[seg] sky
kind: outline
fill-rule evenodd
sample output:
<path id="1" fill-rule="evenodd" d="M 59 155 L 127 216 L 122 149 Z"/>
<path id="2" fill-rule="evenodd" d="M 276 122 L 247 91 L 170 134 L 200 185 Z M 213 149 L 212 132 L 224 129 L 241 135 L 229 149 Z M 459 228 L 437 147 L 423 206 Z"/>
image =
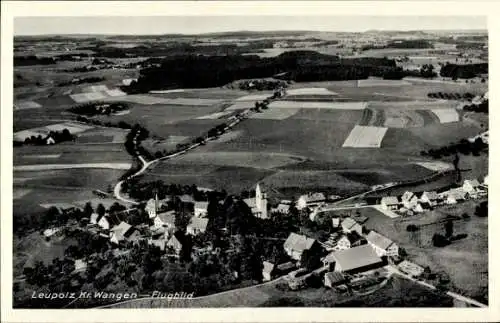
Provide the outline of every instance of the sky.
<path id="1" fill-rule="evenodd" d="M 91 17 L 15 17 L 14 22 L 14 35 L 74 34 L 109 34 L 132 35 L 163 34 L 194 34 L 243 30 L 250 31 L 295 30 L 360 32 L 373 29 L 382 30 L 440 30 L 487 29 L 487 22 L 485 17 L 475 16 L 337 16 L 184 16 L 112 17 L 95 16 Z"/>

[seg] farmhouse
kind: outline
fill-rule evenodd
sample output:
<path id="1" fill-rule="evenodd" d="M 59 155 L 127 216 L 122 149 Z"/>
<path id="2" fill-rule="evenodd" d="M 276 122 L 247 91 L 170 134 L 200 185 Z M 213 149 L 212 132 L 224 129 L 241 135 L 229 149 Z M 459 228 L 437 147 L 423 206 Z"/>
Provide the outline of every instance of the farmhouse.
<path id="1" fill-rule="evenodd" d="M 340 226 L 341 219 L 337 217 L 336 218 L 332 218 L 332 227 L 335 229 L 339 228 Z"/>
<path id="2" fill-rule="evenodd" d="M 166 246 L 166 240 L 164 239 L 148 239 L 148 245 L 155 246 L 157 246 L 162 251 L 164 251 Z"/>
<path id="3" fill-rule="evenodd" d="M 47 229 L 43 231 L 43 235 L 47 238 L 49 238 L 55 234 L 56 233 L 60 231 L 60 229 L 58 228 L 50 228 L 52 229 Z"/>
<path id="4" fill-rule="evenodd" d="M 112 217 L 108 215 L 104 215 L 99 219 L 97 224 L 103 229 L 105 230 L 109 230 L 110 229 L 114 226 L 118 225 L 121 222 L 116 217 Z"/>
<path id="5" fill-rule="evenodd" d="M 193 217 L 190 222 L 186 229 L 187 233 L 194 236 L 205 232 L 207 227 L 208 222 L 208 218 Z"/>
<path id="6" fill-rule="evenodd" d="M 309 193 L 305 195 L 301 195 L 297 201 L 296 205 L 297 209 L 301 210 L 305 208 L 305 207 L 318 205 L 325 202 L 326 198 L 324 194 L 319 192 L 315 193 Z"/>
<path id="7" fill-rule="evenodd" d="M 324 286 L 332 288 L 336 286 L 340 285 L 346 282 L 347 280 L 344 275 L 340 272 L 329 272 L 325 274 L 324 279 Z"/>
<path id="8" fill-rule="evenodd" d="M 424 272 L 424 268 L 416 264 L 406 260 L 403 260 L 398 266 L 399 269 L 403 272 L 411 276 L 415 277 L 419 277 Z"/>
<path id="9" fill-rule="evenodd" d="M 462 186 L 463 190 L 467 193 L 472 194 L 476 193 L 479 188 L 480 184 L 478 180 L 476 179 L 472 179 L 474 180 L 464 180 L 464 182 Z"/>
<path id="10" fill-rule="evenodd" d="M 351 218 L 347 218 L 343 220 L 341 224 L 342 228 L 345 233 L 356 232 L 360 235 L 364 234 L 363 233 L 363 227 L 358 223 Z"/>
<path id="11" fill-rule="evenodd" d="M 381 205 L 383 209 L 388 210 L 396 210 L 398 209 L 399 203 L 398 198 L 394 196 L 389 196 L 387 197 L 382 197 L 381 201 Z"/>
<path id="12" fill-rule="evenodd" d="M 280 203 L 276 208 L 272 208 L 271 211 L 271 212 L 275 213 L 288 214 L 289 212 L 290 206 L 291 205 L 287 204 Z"/>
<path id="13" fill-rule="evenodd" d="M 386 256 L 397 256 L 399 252 L 399 248 L 394 242 L 382 235 L 374 231 L 370 231 L 368 235 L 367 234 L 366 239 L 369 245 L 374 249 L 376 253 L 379 257 Z"/>
<path id="14" fill-rule="evenodd" d="M 266 194 L 262 192 L 259 184 L 256 185 L 256 191 L 255 189 L 256 194 L 255 198 L 248 198 L 243 200 L 250 208 L 254 216 L 259 218 L 266 219 L 268 218 L 267 209 L 267 199 Z"/>
<path id="15" fill-rule="evenodd" d="M 123 241 L 135 231 L 132 226 L 127 223 L 123 221 L 117 226 L 116 226 L 109 231 L 111 231 L 110 236 L 110 241 L 116 244 L 118 244 L 122 241 Z"/>
<path id="16" fill-rule="evenodd" d="M 194 216 L 197 217 L 203 217 L 207 215 L 208 202 L 204 201 L 198 201 L 194 203 Z"/>
<path id="17" fill-rule="evenodd" d="M 189 204 L 194 204 L 195 201 L 194 200 L 192 196 L 187 194 L 182 194 L 184 195 L 179 196 L 179 198 L 182 203 Z"/>
<path id="18" fill-rule="evenodd" d="M 167 212 L 159 213 L 154 219 L 154 226 L 157 228 L 162 228 L 160 227 L 167 228 L 174 228 L 175 226 L 175 212 L 176 211 L 172 210 Z"/>
<path id="19" fill-rule="evenodd" d="M 315 244 L 316 244 L 316 240 L 309 238 L 305 236 L 294 233 L 291 233 L 285 242 L 284 245 L 285 252 L 293 259 L 299 261 L 301 260 L 302 255 L 304 251 L 312 249 Z"/>
<path id="20" fill-rule="evenodd" d="M 418 198 L 413 192 L 407 191 L 402 195 L 401 200 L 404 207 L 408 209 L 413 209 L 418 203 Z"/>
<path id="21" fill-rule="evenodd" d="M 100 219 L 98 214 L 96 213 L 92 213 L 90 217 L 90 223 L 93 224 L 97 225 L 97 224 L 99 220 Z"/>
<path id="22" fill-rule="evenodd" d="M 382 260 L 379 258 L 373 248 L 369 244 L 360 246 L 344 250 L 333 252 L 332 257 L 335 261 L 335 271 L 339 272 L 352 273 L 362 272 L 382 266 L 383 264 Z"/>
<path id="23" fill-rule="evenodd" d="M 178 238 L 174 235 L 168 240 L 168 241 L 166 245 L 167 248 L 171 248 L 177 256 L 178 255 L 179 255 L 182 249 L 182 244 Z"/>
<path id="24" fill-rule="evenodd" d="M 359 234 L 358 232 L 354 231 L 349 233 L 348 233 L 338 240 L 337 245 L 337 250 L 343 250 L 358 246 L 365 244 L 367 242 L 364 237 Z"/>
<path id="25" fill-rule="evenodd" d="M 430 192 L 424 191 L 421 196 L 420 199 L 420 201 L 424 203 L 428 203 L 430 206 L 434 206 L 437 205 L 439 200 L 440 200 L 439 196 L 436 191 L 428 191 Z"/>
<path id="26" fill-rule="evenodd" d="M 453 189 L 448 191 L 446 194 L 446 203 L 452 205 L 465 200 L 466 199 L 468 194 L 460 187 L 460 188 Z"/>

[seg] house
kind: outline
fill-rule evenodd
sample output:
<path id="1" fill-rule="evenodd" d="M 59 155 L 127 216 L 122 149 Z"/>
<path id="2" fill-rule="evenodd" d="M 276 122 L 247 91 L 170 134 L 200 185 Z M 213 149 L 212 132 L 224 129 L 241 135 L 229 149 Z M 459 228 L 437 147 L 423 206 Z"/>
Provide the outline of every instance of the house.
<path id="1" fill-rule="evenodd" d="M 209 202 L 203 201 L 196 201 L 194 204 L 194 216 L 197 217 L 203 217 L 207 215 L 208 203 Z"/>
<path id="2" fill-rule="evenodd" d="M 489 175 L 485 175 L 483 182 L 485 186 L 488 186 L 488 181 L 489 183 L 488 176 Z"/>
<path id="3" fill-rule="evenodd" d="M 183 203 L 189 204 L 193 204 L 195 203 L 194 198 L 190 195 L 186 194 L 182 194 L 184 195 L 179 196 L 180 201 Z"/>
<path id="4" fill-rule="evenodd" d="M 401 199 L 403 206 L 407 208 L 408 209 L 413 209 L 418 203 L 418 197 L 412 192 L 407 191 L 402 195 Z"/>
<path id="5" fill-rule="evenodd" d="M 312 206 L 316 206 L 326 201 L 326 196 L 322 193 L 318 192 L 316 193 L 309 193 L 305 195 L 301 195 L 297 201 L 296 204 L 297 209 L 300 210 L 304 209 L 305 207 Z"/>
<path id="6" fill-rule="evenodd" d="M 90 223 L 93 224 L 97 225 L 97 224 L 100 219 L 99 215 L 96 213 L 92 213 L 90 217 Z"/>
<path id="7" fill-rule="evenodd" d="M 358 232 L 354 231 L 348 233 L 338 240 L 337 245 L 337 250 L 343 250 L 347 249 L 364 244 L 367 242 L 364 237 L 359 234 Z"/>
<path id="8" fill-rule="evenodd" d="M 420 213 L 424 212 L 424 208 L 423 208 L 422 204 L 417 202 L 413 207 L 413 209 L 412 207 L 413 212 L 418 213 Z"/>
<path id="9" fill-rule="evenodd" d="M 420 201 L 424 203 L 428 203 L 430 206 L 434 206 L 438 204 L 440 199 L 439 196 L 436 191 L 424 191 L 421 196 L 420 199 Z"/>
<path id="10" fill-rule="evenodd" d="M 334 257 L 335 250 L 326 256 L 321 259 L 322 262 L 324 267 L 329 267 L 330 269 L 334 269 L 336 260 Z"/>
<path id="11" fill-rule="evenodd" d="M 125 240 L 127 234 L 129 234 L 133 232 L 131 231 L 135 231 L 131 225 L 123 221 L 120 224 L 112 228 L 110 234 L 110 241 L 116 244 L 119 244 L 120 242 Z"/>
<path id="12" fill-rule="evenodd" d="M 52 145 L 56 143 L 54 139 L 50 136 L 46 138 L 46 144 L 48 145 Z"/>
<path id="13" fill-rule="evenodd" d="M 476 179 L 472 179 L 474 180 L 464 180 L 464 182 L 462 186 L 463 190 L 467 193 L 472 194 L 476 193 L 479 188 L 480 184 L 478 180 Z"/>
<path id="14" fill-rule="evenodd" d="M 172 210 L 167 212 L 159 213 L 154 219 L 154 226 L 157 228 L 162 228 L 160 227 L 167 228 L 171 228 L 175 227 L 175 212 L 176 211 Z"/>
<path id="15" fill-rule="evenodd" d="M 302 255 L 304 251 L 312 249 L 316 242 L 314 239 L 301 235 L 295 233 L 291 233 L 285 242 L 284 245 L 285 252 L 293 259 L 299 261 L 301 260 Z"/>
<path id="16" fill-rule="evenodd" d="M 148 200 L 146 204 L 145 209 L 146 210 L 148 214 L 150 219 L 155 218 L 157 214 L 162 206 L 162 204 L 158 199 L 158 195 L 156 194 L 154 200 L 153 198 Z"/>
<path id="17" fill-rule="evenodd" d="M 176 235 L 173 235 L 168 241 L 166 244 L 166 247 L 172 249 L 176 255 L 179 255 L 182 249 L 182 244 L 179 239 Z"/>
<path id="18" fill-rule="evenodd" d="M 268 218 L 267 201 L 267 197 L 265 193 L 263 193 L 261 189 L 259 184 L 256 185 L 256 191 L 255 189 L 256 194 L 255 198 L 248 198 L 243 200 L 248 206 L 251 210 L 254 216 L 259 218 L 266 219 Z"/>
<path id="19" fill-rule="evenodd" d="M 166 240 L 164 239 L 148 239 L 148 245 L 155 246 L 156 246 L 162 251 L 164 251 L 166 247 Z"/>
<path id="20" fill-rule="evenodd" d="M 51 229 L 47 229 L 43 231 L 43 235 L 47 238 L 49 238 L 55 234 L 56 233 L 60 231 L 60 229 L 58 228 L 49 228 Z"/>
<path id="21" fill-rule="evenodd" d="M 333 228 L 338 228 L 340 227 L 341 219 L 337 217 L 336 218 L 332 218 L 332 224 Z"/>
<path id="22" fill-rule="evenodd" d="M 289 213 L 290 205 L 288 204 L 279 203 L 277 207 L 272 209 L 271 211 L 275 213 L 287 214 Z"/>
<path id="23" fill-rule="evenodd" d="M 74 263 L 75 268 L 74 271 L 74 272 L 78 272 L 83 271 L 87 268 L 87 263 L 81 259 L 76 259 Z"/>
<path id="24" fill-rule="evenodd" d="M 416 264 L 406 260 L 403 260 L 398 266 L 399 270 L 413 277 L 419 277 L 424 272 L 424 268 Z"/>
<path id="25" fill-rule="evenodd" d="M 336 286 L 340 285 L 346 282 L 347 280 L 345 276 L 340 272 L 329 272 L 325 274 L 324 279 L 324 286 L 332 288 Z"/>
<path id="26" fill-rule="evenodd" d="M 458 188 L 450 190 L 449 190 L 446 195 L 446 201 L 445 199 L 446 204 L 448 204 L 452 205 L 453 204 L 457 204 L 457 203 L 465 200 L 467 196 L 467 193 L 462 189 L 464 188 Z"/>
<path id="27" fill-rule="evenodd" d="M 274 278 L 273 274 L 274 275 L 275 266 L 273 263 L 266 261 L 264 261 L 263 264 L 263 269 L 262 274 L 264 282 L 265 281 L 269 281 L 273 279 Z"/>
<path id="28" fill-rule="evenodd" d="M 276 266 L 276 271 L 275 269 L 276 275 L 283 275 L 287 274 L 293 270 L 296 269 L 296 265 L 293 262 L 289 261 L 290 262 L 283 263 Z"/>
<path id="29" fill-rule="evenodd" d="M 388 196 L 386 197 L 382 197 L 381 201 L 381 205 L 383 209 L 388 210 L 395 210 L 398 208 L 399 204 L 398 198 L 394 196 Z"/>
<path id="30" fill-rule="evenodd" d="M 107 230 L 111 229 L 112 227 L 117 225 L 121 222 L 115 214 L 115 216 L 111 216 L 108 214 L 103 216 L 98 220 L 98 221 L 97 225 L 101 227 L 102 229 Z"/>
<path id="31" fill-rule="evenodd" d="M 208 221 L 208 219 L 206 218 L 193 217 L 187 227 L 186 230 L 187 233 L 194 236 L 205 232 L 207 227 Z"/>
<path id="32" fill-rule="evenodd" d="M 372 230 L 370 231 L 366 237 L 369 245 L 374 249 L 378 257 L 387 256 L 397 256 L 399 253 L 399 247 L 392 241 L 386 237 Z"/>
<path id="33" fill-rule="evenodd" d="M 130 230 L 124 235 L 125 241 L 130 242 L 134 244 L 138 243 L 142 238 L 142 236 L 140 232 L 137 229 L 133 228 Z"/>
<path id="34" fill-rule="evenodd" d="M 342 228 L 345 233 L 353 232 L 354 231 L 361 235 L 363 234 L 363 227 L 358 223 L 351 218 L 345 218 L 341 223 Z"/>
<path id="35" fill-rule="evenodd" d="M 331 257 L 335 260 L 335 271 L 339 272 L 352 273 L 362 272 L 382 266 L 383 264 L 382 260 L 379 258 L 374 250 L 369 244 L 360 246 L 344 250 L 337 251 L 333 253 Z"/>

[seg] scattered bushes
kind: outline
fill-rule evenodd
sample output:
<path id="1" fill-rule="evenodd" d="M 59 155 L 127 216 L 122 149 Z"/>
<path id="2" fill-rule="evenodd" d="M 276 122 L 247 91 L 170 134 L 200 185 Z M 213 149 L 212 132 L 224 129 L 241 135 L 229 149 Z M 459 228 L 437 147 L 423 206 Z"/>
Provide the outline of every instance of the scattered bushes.
<path id="1" fill-rule="evenodd" d="M 128 109 L 129 105 L 126 103 L 114 102 L 116 103 L 112 103 L 90 102 L 92 103 L 87 103 L 70 108 L 69 111 L 76 114 L 88 116 L 103 115 L 107 115 Z"/>

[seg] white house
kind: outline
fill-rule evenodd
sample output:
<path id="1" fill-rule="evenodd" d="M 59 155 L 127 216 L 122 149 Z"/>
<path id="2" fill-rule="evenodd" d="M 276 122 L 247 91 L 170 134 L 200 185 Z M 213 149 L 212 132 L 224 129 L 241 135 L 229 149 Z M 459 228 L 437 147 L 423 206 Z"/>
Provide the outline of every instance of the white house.
<path id="1" fill-rule="evenodd" d="M 447 193 L 445 202 L 448 204 L 452 205 L 453 204 L 457 204 L 457 203 L 465 200 L 467 196 L 467 193 L 461 187 L 459 188 L 453 189 L 448 191 Z"/>
<path id="2" fill-rule="evenodd" d="M 412 192 L 408 191 L 404 193 L 401 198 L 403 206 L 409 209 L 413 209 L 418 203 L 418 197 Z"/>
<path id="3" fill-rule="evenodd" d="M 464 180 L 464 182 L 462 186 L 463 190 L 467 193 L 472 194 L 476 193 L 480 185 L 479 181 L 476 179 L 472 179 L 474 180 Z"/>
<path id="4" fill-rule="evenodd" d="M 132 230 L 132 226 L 126 222 L 122 221 L 120 224 L 112 228 L 110 234 L 110 241 L 116 244 L 124 240 L 127 233 Z"/>
<path id="5" fill-rule="evenodd" d="M 46 139 L 46 144 L 48 145 L 52 145 L 56 143 L 54 139 L 50 136 L 47 138 Z"/>
<path id="6" fill-rule="evenodd" d="M 424 203 L 428 203 L 431 206 L 433 206 L 437 205 L 439 200 L 440 200 L 439 196 L 436 191 L 424 191 L 422 194 L 421 198 L 420 196 L 420 201 Z"/>
<path id="7" fill-rule="evenodd" d="M 309 193 L 305 195 L 301 195 L 297 201 L 296 204 L 297 209 L 301 210 L 305 208 L 305 207 L 318 205 L 325 202 L 326 198 L 324 194 L 319 192 L 320 193 Z"/>
<path id="8" fill-rule="evenodd" d="M 302 256 L 303 252 L 312 248 L 316 241 L 303 235 L 300 235 L 295 233 L 291 233 L 285 242 L 284 245 L 285 252 L 294 260 L 300 261 Z"/>
<path id="9" fill-rule="evenodd" d="M 372 246 L 376 253 L 378 257 L 387 256 L 397 256 L 399 252 L 399 248 L 394 242 L 382 235 L 374 231 L 370 231 L 366 238 L 368 244 Z"/>
<path id="10" fill-rule="evenodd" d="M 98 222 L 97 224 L 103 229 L 105 230 L 109 230 L 111 228 L 111 224 L 109 220 L 106 216 L 102 216 Z"/>
<path id="11" fill-rule="evenodd" d="M 488 181 L 489 183 L 488 179 L 488 175 L 485 175 L 483 182 L 485 186 L 488 186 Z"/>
<path id="12" fill-rule="evenodd" d="M 96 213 L 92 213 L 90 217 L 90 223 L 93 224 L 97 224 L 99 219 L 99 215 Z"/>
<path id="13" fill-rule="evenodd" d="M 389 196 L 387 197 L 383 197 L 381 200 L 381 207 L 386 210 L 397 210 L 399 205 L 399 202 L 397 197 L 393 196 Z"/>
<path id="14" fill-rule="evenodd" d="M 194 204 L 194 216 L 197 217 L 203 217 L 207 215 L 208 203 L 209 202 L 203 201 L 196 201 Z"/>
<path id="15" fill-rule="evenodd" d="M 43 235 L 48 238 L 52 236 L 59 231 L 61 230 L 58 228 L 50 228 L 52 229 L 47 229 L 43 231 Z"/>
<path id="16" fill-rule="evenodd" d="M 175 227 L 175 212 L 176 211 L 172 210 L 167 212 L 159 213 L 154 219 L 154 226 L 157 228 L 171 228 Z"/>
<path id="17" fill-rule="evenodd" d="M 207 218 L 193 217 L 190 222 L 186 229 L 187 233 L 194 236 L 205 232 L 208 224 L 208 220 Z"/>

